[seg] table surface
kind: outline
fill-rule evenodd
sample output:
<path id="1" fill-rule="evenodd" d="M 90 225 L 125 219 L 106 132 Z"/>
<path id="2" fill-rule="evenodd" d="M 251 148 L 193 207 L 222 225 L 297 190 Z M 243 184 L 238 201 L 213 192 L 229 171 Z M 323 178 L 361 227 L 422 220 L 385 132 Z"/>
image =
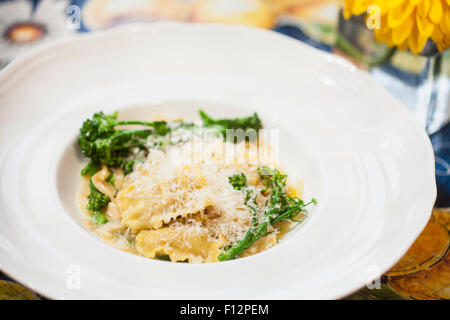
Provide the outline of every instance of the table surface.
<path id="1" fill-rule="evenodd" d="M 355 55 L 348 45 L 341 45 L 345 39 L 340 38 L 338 30 L 342 29 L 339 23 L 340 0 L 180 0 L 128 2 L 113 0 L 102 1 L 98 0 L 0 0 L 0 33 L 4 35 L 0 42 L 0 68 L 20 54 L 41 43 L 48 42 L 61 37 L 70 37 L 131 21 L 144 21 L 149 22 L 164 19 L 193 22 L 215 22 L 244 24 L 270 29 L 280 32 L 320 49 L 347 57 L 359 67 L 368 69 L 367 65 L 355 60 Z M 438 208 L 435 208 L 428 224 L 422 233 L 402 259 L 376 283 L 368 286 L 349 296 L 345 299 L 450 299 L 450 260 L 449 255 L 450 239 L 449 234 L 450 216 L 450 127 L 447 117 L 443 117 L 438 124 L 434 122 L 430 137 L 435 149 L 437 164 Z M 44 299 L 39 294 L 29 290 L 0 272 L 0 299 Z M 385 66 L 389 68 L 401 66 L 416 77 L 415 67 L 419 58 L 412 59 L 403 53 L 396 54 Z M 450 54 L 446 51 L 441 62 L 447 73 L 445 81 L 441 81 L 436 90 L 444 94 L 445 116 L 449 111 L 448 78 L 450 71 Z M 369 70 L 377 80 L 407 105 L 415 112 L 408 99 L 410 95 L 405 91 L 394 89 L 380 75 L 379 70 Z M 405 76 L 405 72 L 396 74 Z M 412 91 L 420 89 L 412 87 Z"/>

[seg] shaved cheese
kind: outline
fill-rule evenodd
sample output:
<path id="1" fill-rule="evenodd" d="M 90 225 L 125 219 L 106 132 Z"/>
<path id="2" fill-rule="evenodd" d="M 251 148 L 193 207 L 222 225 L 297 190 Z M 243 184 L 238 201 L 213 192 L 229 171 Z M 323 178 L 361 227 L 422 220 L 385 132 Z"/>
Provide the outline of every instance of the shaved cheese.
<path id="1" fill-rule="evenodd" d="M 223 164 L 227 145 L 234 145 L 214 136 L 210 136 L 200 141 L 198 137 L 185 144 L 171 146 L 164 149 L 151 151 L 146 162 L 137 166 L 133 172 L 125 178 L 124 187 L 119 191 L 116 201 L 121 213 L 122 223 L 131 227 L 134 232 L 147 229 L 158 229 L 176 219 L 193 215 L 199 212 L 204 212 L 208 207 L 210 212 L 214 211 L 217 218 L 206 223 L 214 236 L 222 235 L 232 243 L 240 240 L 248 228 L 251 218 L 242 193 L 233 189 L 229 183 L 228 178 L 234 174 L 244 172 L 249 178 L 250 183 L 259 181 L 256 165 L 241 163 L 235 157 L 232 163 Z"/>
<path id="2" fill-rule="evenodd" d="M 94 183 L 112 198 L 105 213 L 109 221 L 106 225 L 96 227 L 96 233 L 109 243 L 123 250 L 137 253 L 146 257 L 153 258 L 163 255 L 168 255 L 172 261 L 207 262 L 214 262 L 224 247 L 232 245 L 243 239 L 251 224 L 252 216 L 245 198 L 245 192 L 234 190 L 229 182 L 229 176 L 242 173 L 246 175 L 248 186 L 256 196 L 256 213 L 260 220 L 264 218 L 264 205 L 267 198 L 259 192 L 264 188 L 257 170 L 260 166 L 278 167 L 269 147 L 259 144 L 225 142 L 221 136 L 206 134 L 177 128 L 174 135 L 170 137 L 151 137 L 148 143 L 157 147 L 151 148 L 146 160 L 136 165 L 132 173 L 124 177 L 122 171 L 115 171 L 115 186 L 118 190 L 116 197 L 113 187 L 105 181 L 109 173 L 105 167 L 93 177 Z M 262 238 L 246 251 L 245 255 L 253 254 L 264 250 L 276 244 L 278 238 L 276 232 Z M 292 195 L 299 189 L 291 189 Z M 83 191 L 83 200 L 87 191 Z"/>

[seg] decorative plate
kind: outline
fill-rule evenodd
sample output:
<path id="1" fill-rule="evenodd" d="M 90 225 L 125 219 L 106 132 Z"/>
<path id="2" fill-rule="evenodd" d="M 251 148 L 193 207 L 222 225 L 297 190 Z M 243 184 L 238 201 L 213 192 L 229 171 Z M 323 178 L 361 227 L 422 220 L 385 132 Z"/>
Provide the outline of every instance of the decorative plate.
<path id="1" fill-rule="evenodd" d="M 359 289 L 391 267 L 408 249 L 428 221 L 436 195 L 433 152 L 427 135 L 406 108 L 364 72 L 357 70 L 351 63 L 275 33 L 246 27 L 202 24 L 157 23 L 149 25 L 131 25 L 60 41 L 33 51 L 12 62 L 0 74 L 0 268 L 9 275 L 45 296 L 57 298 L 215 299 L 339 298 Z M 97 239 L 81 226 L 81 214 L 75 203 L 81 165 L 75 142 L 80 124 L 95 111 L 120 111 L 129 115 L 180 115 L 189 120 L 195 119 L 199 107 L 221 116 L 238 116 L 257 111 L 266 127 L 279 129 L 280 162 L 290 175 L 304 180 L 305 198 L 314 197 L 319 201 L 304 224 L 290 233 L 279 245 L 254 256 L 225 262 L 204 264 L 171 263 L 148 259 L 117 250 Z"/>

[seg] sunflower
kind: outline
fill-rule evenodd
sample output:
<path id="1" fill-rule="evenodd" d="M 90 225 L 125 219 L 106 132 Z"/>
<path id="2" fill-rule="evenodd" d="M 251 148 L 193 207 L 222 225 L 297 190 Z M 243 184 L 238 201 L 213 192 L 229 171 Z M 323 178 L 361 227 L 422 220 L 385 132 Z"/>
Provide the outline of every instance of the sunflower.
<path id="1" fill-rule="evenodd" d="M 428 40 L 432 39 L 440 52 L 450 47 L 450 0 L 345 0 L 344 14 L 344 18 L 348 19 L 353 15 L 360 15 L 366 12 L 372 8 L 377 8 L 380 10 L 373 10 L 365 17 L 370 20 L 377 11 L 380 13 L 379 26 L 374 29 L 376 41 L 385 43 L 390 47 L 397 46 L 401 51 L 409 48 L 412 53 L 419 54 L 423 50 Z"/>

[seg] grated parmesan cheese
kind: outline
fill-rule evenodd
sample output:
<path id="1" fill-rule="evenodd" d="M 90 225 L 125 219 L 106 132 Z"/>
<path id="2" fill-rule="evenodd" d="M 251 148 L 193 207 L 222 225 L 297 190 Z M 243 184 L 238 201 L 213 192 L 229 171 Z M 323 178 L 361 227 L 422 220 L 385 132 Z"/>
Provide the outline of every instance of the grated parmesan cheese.
<path id="1" fill-rule="evenodd" d="M 251 150 L 253 146 L 246 142 L 237 143 L 225 142 L 222 137 L 203 132 L 197 133 L 177 127 L 173 136 L 150 138 L 148 144 L 160 146 L 151 149 L 145 161 L 136 165 L 132 173 L 124 177 L 117 172 L 121 180 L 116 186 L 118 192 L 112 201 L 107 213 L 112 221 L 96 229 L 97 233 L 108 242 L 124 250 L 131 251 L 133 241 L 138 254 L 148 257 L 154 258 L 162 254 L 169 256 L 172 261 L 207 262 L 216 261 L 221 248 L 234 244 L 244 238 L 253 217 L 246 204 L 244 192 L 233 189 L 229 182 L 229 177 L 235 174 L 245 173 L 249 187 L 257 196 L 256 200 L 259 205 L 257 213 L 260 220 L 264 214 L 262 208 L 266 199 L 260 192 L 263 187 L 256 168 L 264 165 L 278 167 L 270 156 L 270 148 L 258 148 L 256 153 Z M 257 242 L 248 254 L 256 253 L 274 245 L 278 239 L 274 233 Z M 108 176 L 104 172 L 96 177 L 96 183 L 101 186 L 105 185 L 102 180 Z"/>

